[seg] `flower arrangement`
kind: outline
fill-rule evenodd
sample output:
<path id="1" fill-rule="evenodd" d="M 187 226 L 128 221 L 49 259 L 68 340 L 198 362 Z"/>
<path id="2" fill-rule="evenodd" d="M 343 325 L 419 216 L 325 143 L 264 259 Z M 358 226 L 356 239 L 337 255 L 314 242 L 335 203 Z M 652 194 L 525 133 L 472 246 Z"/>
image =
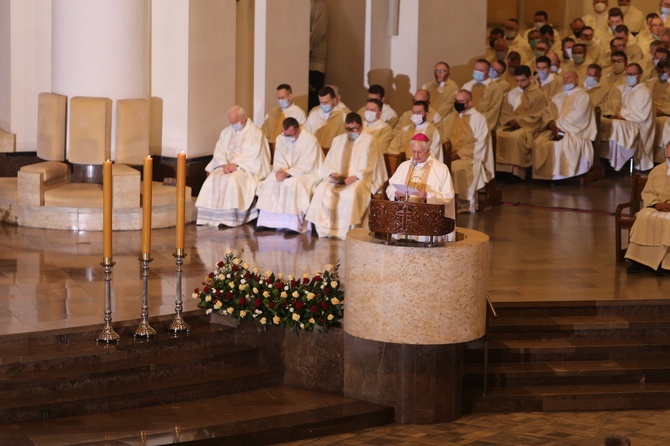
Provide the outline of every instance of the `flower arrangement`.
<path id="1" fill-rule="evenodd" d="M 256 320 L 264 327 L 272 325 L 286 327 L 294 331 L 326 331 L 343 317 L 344 292 L 340 285 L 338 273 L 339 265 L 325 265 L 324 271 L 319 271 L 312 277 L 306 273 L 299 279 L 292 275 L 286 276 L 268 271 L 262 274 L 257 267 L 251 267 L 241 259 L 242 251 L 236 256 L 231 249 L 227 249 L 225 258 L 216 265 L 216 270 L 207 275 L 202 283 L 203 289 L 195 288 L 192 297 L 200 300 L 198 306 L 206 310 L 207 315 L 215 311 L 242 321 Z"/>

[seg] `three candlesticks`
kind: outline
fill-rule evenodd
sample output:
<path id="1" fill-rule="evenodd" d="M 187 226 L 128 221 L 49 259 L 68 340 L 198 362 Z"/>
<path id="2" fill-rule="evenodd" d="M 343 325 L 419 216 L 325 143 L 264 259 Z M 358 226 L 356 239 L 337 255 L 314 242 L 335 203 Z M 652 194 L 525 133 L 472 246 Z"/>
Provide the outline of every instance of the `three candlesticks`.
<path id="1" fill-rule="evenodd" d="M 150 338 L 156 335 L 156 331 L 149 325 L 148 296 L 149 263 L 154 260 L 150 256 L 151 246 L 152 189 L 153 165 L 153 159 L 149 156 L 144 159 L 143 170 L 142 197 L 142 239 L 141 254 L 139 258 L 142 280 L 141 322 L 134 334 L 134 338 Z M 100 342 L 109 343 L 120 341 L 120 337 L 113 329 L 112 325 L 111 280 L 112 269 L 115 264 L 112 259 L 112 233 L 113 229 L 112 220 L 113 197 L 112 188 L 112 161 L 104 161 L 103 170 L 103 259 L 101 263 L 105 276 L 105 309 L 103 330 L 96 340 Z M 186 155 L 182 152 L 177 155 L 176 202 L 176 244 L 174 256 L 176 261 L 177 269 L 177 274 L 175 308 L 175 318 L 168 327 L 168 331 L 175 333 L 188 332 L 190 327 L 183 319 L 182 283 L 181 279 L 183 260 L 186 255 L 184 250 L 185 234 L 185 217 Z"/>

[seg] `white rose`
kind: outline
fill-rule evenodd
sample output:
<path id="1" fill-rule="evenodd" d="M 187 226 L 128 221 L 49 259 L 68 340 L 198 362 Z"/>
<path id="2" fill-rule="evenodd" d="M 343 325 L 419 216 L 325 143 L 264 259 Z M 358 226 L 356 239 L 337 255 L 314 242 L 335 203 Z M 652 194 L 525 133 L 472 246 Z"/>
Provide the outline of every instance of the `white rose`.
<path id="1" fill-rule="evenodd" d="M 271 294 L 267 291 L 264 291 L 263 293 L 263 297 L 268 298 L 270 295 Z"/>
<path id="2" fill-rule="evenodd" d="M 221 307 L 222 309 L 222 303 L 221 301 L 217 301 L 214 305 L 214 309 L 219 310 Z"/>
<path id="3" fill-rule="evenodd" d="M 281 298 L 285 298 L 287 297 L 287 293 L 284 291 L 282 291 L 280 295 Z"/>
<path id="4" fill-rule="evenodd" d="M 241 279 L 240 283 L 245 284 L 246 283 L 246 279 L 242 278 L 244 279 Z"/>
<path id="5" fill-rule="evenodd" d="M 210 302 L 212 298 L 210 297 L 212 296 L 208 295 L 205 297 L 205 301 L 208 302 Z"/>
<path id="6" fill-rule="evenodd" d="M 235 283 L 233 282 L 229 282 L 229 287 L 232 289 L 236 288 L 235 287 Z"/>
<path id="7" fill-rule="evenodd" d="M 281 280 L 284 278 L 284 274 L 283 273 L 279 273 L 277 276 L 278 279 Z"/>
<path id="8" fill-rule="evenodd" d="M 226 276 L 226 278 L 230 279 L 231 278 L 231 274 L 229 272 Z"/>
<path id="9" fill-rule="evenodd" d="M 289 275 L 288 278 L 288 280 L 292 281 L 296 279 L 295 278 L 293 275 Z"/>
<path id="10" fill-rule="evenodd" d="M 296 321 L 300 320 L 300 315 L 296 313 L 295 312 L 292 316 L 292 318 L 295 322 Z"/>
<path id="11" fill-rule="evenodd" d="M 330 285 L 331 285 L 332 288 L 337 288 L 338 284 L 338 282 L 336 281 L 331 281 Z"/>
<path id="12" fill-rule="evenodd" d="M 310 301 L 314 299 L 315 295 L 314 293 L 310 292 L 307 295 L 307 300 Z"/>
<path id="13" fill-rule="evenodd" d="M 213 312 L 213 309 L 210 308 L 206 310 L 206 314 L 209 315 Z"/>
<path id="14" fill-rule="evenodd" d="M 269 278 L 272 274 L 273 273 L 269 270 L 265 272 L 265 276 Z"/>
<path id="15" fill-rule="evenodd" d="M 315 322 L 314 318 L 310 318 L 309 321 L 309 323 L 314 324 Z"/>
<path id="16" fill-rule="evenodd" d="M 223 280 L 225 279 L 225 275 L 222 273 L 221 273 L 217 276 L 218 280 Z"/>
<path id="17" fill-rule="evenodd" d="M 244 269 L 248 269 L 250 265 L 249 264 L 245 262 L 243 265 L 242 265 Z"/>
<path id="18" fill-rule="evenodd" d="M 255 286 L 252 291 L 253 291 L 254 294 L 258 294 L 259 291 Z"/>
<path id="19" fill-rule="evenodd" d="M 234 258 L 233 260 L 233 264 L 238 265 L 243 261 L 239 258 Z"/>
<path id="20" fill-rule="evenodd" d="M 199 293 L 194 293 L 196 292 L 192 293 L 192 297 L 193 299 L 197 299 L 199 297 Z"/>
<path id="21" fill-rule="evenodd" d="M 301 323 L 300 326 L 301 329 L 304 329 L 304 323 Z"/>
<path id="22" fill-rule="evenodd" d="M 258 267 L 254 267 L 252 270 L 252 271 L 254 274 L 258 274 L 259 270 L 259 268 Z"/>

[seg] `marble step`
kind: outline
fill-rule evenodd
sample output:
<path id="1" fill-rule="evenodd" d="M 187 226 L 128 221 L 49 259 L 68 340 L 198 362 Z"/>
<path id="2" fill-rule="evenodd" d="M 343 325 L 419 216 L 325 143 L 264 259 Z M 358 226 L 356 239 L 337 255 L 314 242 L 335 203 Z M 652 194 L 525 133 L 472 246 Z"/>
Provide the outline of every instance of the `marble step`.
<path id="1" fill-rule="evenodd" d="M 670 336 L 670 315 L 662 314 L 646 314 L 642 315 L 609 315 L 587 316 L 566 316 L 526 317 L 520 316 L 500 317 L 489 322 L 489 338 L 497 340 L 508 339 L 543 339 L 566 338 L 615 337 L 655 337 Z"/>
<path id="2" fill-rule="evenodd" d="M 597 361 L 643 359 L 653 359 L 670 356 L 670 338 L 666 337 L 658 338 L 599 338 L 507 340 L 489 341 L 489 364 L 500 363 L 534 363 L 568 361 Z M 465 351 L 465 363 L 483 363 L 483 343 L 471 343 Z"/>
<path id="3" fill-rule="evenodd" d="M 488 381 L 489 388 L 496 388 L 553 385 L 567 385 L 641 383 L 670 383 L 670 359 L 659 358 L 648 360 L 590 361 L 552 362 L 525 364 L 489 364 Z M 465 368 L 464 386 L 470 388 L 483 386 L 484 365 L 469 364 Z"/>
<path id="4" fill-rule="evenodd" d="M 288 442 L 358 430 L 394 423 L 394 408 L 334 395 L 283 386 L 274 386 L 261 389 L 173 404 L 161 407 L 148 407 L 118 411 L 108 415 L 89 415 L 64 418 L 47 422 L 34 422 L 18 423 L 7 429 L 0 430 L 0 444 L 13 446 L 33 444 L 68 445 L 139 445 L 194 444 L 225 446 L 264 445 Z M 101 422 L 101 417 L 110 417 L 110 422 Z"/>
<path id="5" fill-rule="evenodd" d="M 557 301 L 549 302 L 545 301 L 529 302 L 494 302 L 493 304 L 499 318 L 512 317 L 524 317 L 528 318 L 535 317 L 580 316 L 621 315 L 656 315 L 661 314 L 670 315 L 670 301 L 653 299 L 655 300 L 628 300 L 624 301 L 618 300 L 576 301 Z"/>
<path id="6" fill-rule="evenodd" d="M 109 412 L 124 409 L 172 403 L 233 393 L 281 384 L 283 375 L 283 367 L 268 365 L 249 364 L 251 365 L 186 376 L 125 384 L 106 389 L 91 391 L 85 388 L 24 398 L 0 400 L 0 420 L 7 423 L 66 417 L 94 413 Z"/>
<path id="7" fill-rule="evenodd" d="M 557 411 L 614 410 L 660 409 L 669 407 L 670 391 L 670 383 L 651 383 L 641 384 L 603 384 L 556 386 L 526 386 L 490 389 L 487 395 L 483 396 L 483 388 L 473 388 L 464 390 L 464 409 L 466 413 L 513 412 Z"/>

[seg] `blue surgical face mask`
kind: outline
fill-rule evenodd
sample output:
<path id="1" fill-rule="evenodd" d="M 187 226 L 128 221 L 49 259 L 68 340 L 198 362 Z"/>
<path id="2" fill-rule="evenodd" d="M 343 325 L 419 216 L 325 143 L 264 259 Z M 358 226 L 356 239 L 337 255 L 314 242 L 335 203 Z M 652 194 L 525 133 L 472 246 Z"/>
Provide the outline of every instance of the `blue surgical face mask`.
<path id="1" fill-rule="evenodd" d="M 332 105 L 330 104 L 321 104 L 320 106 L 321 110 L 325 113 L 330 113 L 332 109 Z"/>
<path id="2" fill-rule="evenodd" d="M 530 47 L 534 50 L 539 42 L 540 42 L 540 39 L 533 39 L 529 41 Z"/>
<path id="3" fill-rule="evenodd" d="M 236 122 L 238 123 L 231 124 L 232 129 L 235 131 L 239 131 L 243 129 L 244 127 L 242 123 L 240 122 Z"/>
<path id="4" fill-rule="evenodd" d="M 557 73 L 558 71 L 558 67 L 555 65 L 553 65 L 550 67 L 550 71 L 553 73 Z"/>
<path id="5" fill-rule="evenodd" d="M 473 72 L 473 79 L 477 82 L 482 82 L 484 79 L 485 81 L 485 73 L 481 71 L 475 70 Z"/>
<path id="6" fill-rule="evenodd" d="M 549 75 L 548 71 L 544 70 L 538 70 L 537 73 L 538 77 L 541 81 L 545 81 L 548 77 Z"/>
<path id="7" fill-rule="evenodd" d="M 289 100 L 285 99 L 279 99 L 278 102 L 278 106 L 279 104 L 280 108 L 285 109 L 290 106 Z"/>
<path id="8" fill-rule="evenodd" d="M 360 136 L 360 132 L 353 132 L 347 131 L 346 133 L 348 138 L 351 140 L 355 140 Z"/>
<path id="9" fill-rule="evenodd" d="M 670 8 L 664 7 L 659 8 L 661 9 L 662 14 L 670 14 Z"/>
<path id="10" fill-rule="evenodd" d="M 633 75 L 634 76 L 627 75 L 626 78 L 626 83 L 629 87 L 633 87 L 636 85 L 637 81 L 637 76 Z"/>
<path id="11" fill-rule="evenodd" d="M 664 72 L 663 74 L 659 76 L 659 78 L 662 82 L 666 82 L 670 78 L 669 74 Z"/>
<path id="12" fill-rule="evenodd" d="M 497 79 L 499 76 L 497 71 L 492 67 L 489 70 L 489 78 L 493 79 Z"/>
<path id="13" fill-rule="evenodd" d="M 575 86 L 574 84 L 564 84 L 562 87 L 562 88 L 564 91 L 568 91 L 572 90 Z"/>
<path id="14" fill-rule="evenodd" d="M 592 88 L 596 86 L 599 82 L 597 78 L 591 76 L 587 76 L 585 82 L 588 88 Z"/>

